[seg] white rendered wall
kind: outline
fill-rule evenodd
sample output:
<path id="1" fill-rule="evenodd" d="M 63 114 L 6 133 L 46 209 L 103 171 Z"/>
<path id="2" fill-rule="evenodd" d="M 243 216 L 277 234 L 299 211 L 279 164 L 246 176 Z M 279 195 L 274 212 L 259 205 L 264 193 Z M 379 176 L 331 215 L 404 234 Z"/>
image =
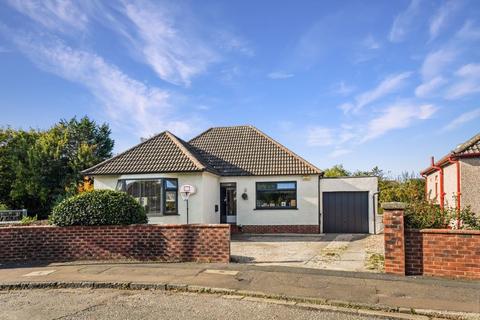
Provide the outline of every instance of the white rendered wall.
<path id="1" fill-rule="evenodd" d="M 215 185 L 216 176 L 208 173 L 198 173 L 169 173 L 147 174 L 130 174 L 115 176 L 104 176 L 102 175 L 94 176 L 94 189 L 108 189 L 115 190 L 118 179 L 138 179 L 161 178 L 177 178 L 179 186 L 187 184 L 192 185 L 196 188 L 196 193 L 190 196 L 189 201 L 189 223 L 220 223 L 219 213 L 214 213 L 214 205 L 212 201 L 214 197 L 213 192 L 220 193 L 211 189 L 219 190 L 218 181 Z M 187 223 L 187 216 L 186 203 L 178 193 L 178 215 L 169 215 L 158 217 L 149 217 L 149 223 L 156 224 L 182 224 Z M 215 200 L 218 202 L 219 194 Z"/>
<path id="2" fill-rule="evenodd" d="M 377 224 L 376 228 L 377 234 L 382 228 L 381 222 L 382 216 L 378 215 L 374 216 L 377 212 L 378 205 L 377 204 L 377 197 L 375 197 L 375 206 L 373 202 L 373 196 L 378 190 L 378 177 L 341 177 L 339 178 L 324 178 L 320 179 L 320 204 L 322 216 L 323 218 L 323 192 L 361 191 L 368 191 L 368 198 L 369 233 L 374 233 L 375 223 Z M 323 232 L 323 224 L 321 224 L 321 232 Z"/>
<path id="3" fill-rule="evenodd" d="M 235 177 L 220 177 L 220 183 L 235 182 L 237 190 L 237 225 L 318 225 L 319 211 L 318 200 L 318 175 L 311 175 L 307 176 L 257 176 Z M 269 209 L 256 210 L 256 182 L 273 182 L 276 181 L 297 181 L 297 209 L 277 209 L 267 210 Z M 244 200 L 241 195 L 245 192 L 248 196 L 248 200 Z"/>

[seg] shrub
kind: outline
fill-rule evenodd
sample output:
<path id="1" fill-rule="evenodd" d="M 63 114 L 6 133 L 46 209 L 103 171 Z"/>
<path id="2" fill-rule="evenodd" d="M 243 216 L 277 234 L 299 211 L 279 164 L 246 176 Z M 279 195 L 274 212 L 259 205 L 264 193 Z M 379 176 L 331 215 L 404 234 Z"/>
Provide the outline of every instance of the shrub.
<path id="1" fill-rule="evenodd" d="M 21 219 L 20 224 L 25 225 L 29 225 L 36 222 L 37 220 L 37 215 L 36 215 L 32 217 L 30 216 L 26 216 Z"/>
<path id="2" fill-rule="evenodd" d="M 140 224 L 147 223 L 147 218 L 143 207 L 132 197 L 125 193 L 109 190 L 99 190 L 97 191 L 85 192 L 69 198 L 63 201 L 54 207 L 50 218 L 50 222 L 56 225 L 61 226 L 82 225 L 86 226 L 101 225 L 117 225 Z"/>
<path id="3" fill-rule="evenodd" d="M 464 208 L 459 211 L 454 208 L 447 207 L 443 209 L 438 206 L 427 201 L 409 202 L 405 211 L 405 224 L 407 228 L 422 229 L 445 229 L 443 228 L 457 229 L 459 224 L 461 229 L 473 229 L 480 230 L 480 218 L 473 213 L 469 207 Z M 458 225 L 458 219 L 460 222 Z"/>

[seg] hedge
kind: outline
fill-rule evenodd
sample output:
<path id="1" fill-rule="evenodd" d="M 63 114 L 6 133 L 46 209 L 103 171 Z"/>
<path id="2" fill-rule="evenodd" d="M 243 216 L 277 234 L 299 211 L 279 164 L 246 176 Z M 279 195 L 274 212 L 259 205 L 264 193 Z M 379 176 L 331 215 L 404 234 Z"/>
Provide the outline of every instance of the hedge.
<path id="1" fill-rule="evenodd" d="M 122 192 L 107 190 L 94 191 L 86 192 L 80 194 L 66 199 L 54 207 L 50 220 L 53 225 L 64 226 L 81 225 L 85 226 L 104 225 L 117 225 L 140 224 L 148 223 L 147 217 L 143 207 L 132 197 Z"/>

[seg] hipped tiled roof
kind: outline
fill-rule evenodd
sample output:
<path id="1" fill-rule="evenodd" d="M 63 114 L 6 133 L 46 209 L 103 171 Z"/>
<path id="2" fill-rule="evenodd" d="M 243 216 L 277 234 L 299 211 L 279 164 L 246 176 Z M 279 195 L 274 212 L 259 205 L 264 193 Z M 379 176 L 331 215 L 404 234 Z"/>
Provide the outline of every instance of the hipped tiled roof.
<path id="1" fill-rule="evenodd" d="M 218 171 L 225 176 L 262 175 L 285 175 L 320 174 L 321 170 L 312 165 L 253 126 L 235 126 L 233 127 L 219 127 L 210 129 L 189 141 L 189 142 L 206 161 L 208 165 Z"/>
<path id="2" fill-rule="evenodd" d="M 161 133 L 118 155 L 84 171 L 85 175 L 106 175 L 134 173 L 191 172 L 200 171 L 207 171 L 224 176 L 273 175 L 299 175 L 320 174 L 321 170 L 306 161 L 259 130 L 251 126 L 227 127 L 211 128 L 188 142 L 184 141 L 168 132 Z"/>
<path id="3" fill-rule="evenodd" d="M 83 174 L 98 175 L 140 173 L 184 172 L 202 171 L 208 169 L 190 150 L 186 142 L 166 131 L 159 134 L 137 145 L 130 149 L 92 167 L 84 171 Z"/>

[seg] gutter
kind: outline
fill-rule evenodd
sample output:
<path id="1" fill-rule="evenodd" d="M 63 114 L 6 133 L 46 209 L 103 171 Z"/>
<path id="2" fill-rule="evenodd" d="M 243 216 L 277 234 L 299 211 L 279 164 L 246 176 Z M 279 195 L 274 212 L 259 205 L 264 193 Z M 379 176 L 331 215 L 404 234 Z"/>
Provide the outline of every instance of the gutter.
<path id="1" fill-rule="evenodd" d="M 443 167 L 440 166 L 434 163 L 434 158 L 432 155 L 431 162 L 431 168 L 436 169 L 434 170 L 439 171 L 440 179 L 440 208 L 443 209 L 444 207 L 444 195 L 445 197 L 444 190 L 444 174 Z"/>
<path id="2" fill-rule="evenodd" d="M 457 180 L 456 184 L 457 192 L 457 199 L 456 197 L 457 205 L 456 203 L 457 211 L 456 219 L 457 221 L 457 228 L 460 228 L 460 220 L 461 200 L 461 191 L 460 170 L 460 166 L 459 159 L 457 158 L 449 157 L 448 159 L 449 163 L 457 165 L 456 166 L 456 172 Z"/>

